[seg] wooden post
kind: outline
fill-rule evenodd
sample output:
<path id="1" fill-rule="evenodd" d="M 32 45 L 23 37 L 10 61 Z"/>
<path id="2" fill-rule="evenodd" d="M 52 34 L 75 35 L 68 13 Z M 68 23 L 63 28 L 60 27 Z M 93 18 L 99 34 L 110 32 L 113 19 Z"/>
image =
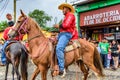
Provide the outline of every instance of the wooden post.
<path id="1" fill-rule="evenodd" d="M 14 22 L 16 22 L 16 0 L 14 0 Z"/>
<path id="2" fill-rule="evenodd" d="M 64 1 L 67 3 L 67 0 Z"/>

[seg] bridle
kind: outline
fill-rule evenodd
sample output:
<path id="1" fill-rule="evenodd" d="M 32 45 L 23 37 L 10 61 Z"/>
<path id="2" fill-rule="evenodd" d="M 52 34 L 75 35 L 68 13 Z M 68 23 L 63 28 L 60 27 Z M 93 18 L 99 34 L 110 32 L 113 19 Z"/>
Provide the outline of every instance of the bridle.
<path id="1" fill-rule="evenodd" d="M 14 28 L 12 28 L 14 31 L 18 32 L 19 35 L 23 35 L 22 34 L 20 31 L 22 30 L 26 33 L 28 33 L 28 30 L 24 27 L 26 23 L 27 25 L 28 19 L 29 18 L 25 18 L 25 19 L 22 24 L 18 30 Z"/>
<path id="2" fill-rule="evenodd" d="M 22 30 L 26 33 L 30 32 L 24 27 L 25 25 L 26 23 L 27 25 L 28 19 L 29 18 L 25 18 L 25 19 L 22 24 L 18 30 L 14 28 L 11 29 L 17 32 L 18 32 L 19 36 L 23 35 L 22 34 L 20 31 Z M 33 37 L 27 40 L 27 41 L 31 41 L 31 40 L 40 36 L 40 34 L 38 35 Z"/>

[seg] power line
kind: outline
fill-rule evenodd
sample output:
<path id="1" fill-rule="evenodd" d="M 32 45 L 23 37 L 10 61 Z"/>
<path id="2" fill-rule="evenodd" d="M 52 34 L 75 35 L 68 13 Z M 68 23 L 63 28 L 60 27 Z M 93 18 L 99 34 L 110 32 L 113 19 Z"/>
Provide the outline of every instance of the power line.
<path id="1" fill-rule="evenodd" d="M 2 1 L 4 0 L 0 0 L 0 4 Z"/>
<path id="2" fill-rule="evenodd" d="M 1 9 L 1 13 L 0 17 L 1 17 L 6 9 L 7 6 L 9 2 L 9 0 L 6 0 L 5 4 L 4 5 Z"/>
<path id="3" fill-rule="evenodd" d="M 2 10 L 4 7 L 6 3 L 6 0 L 5 3 L 0 10 L 1 13 L 2 11 Z"/>
<path id="4" fill-rule="evenodd" d="M 0 11 L 1 13 L 3 11 L 4 13 L 4 9 L 5 10 L 7 5 L 9 1 L 10 0 L 6 0 L 4 5 L 3 6 Z"/>
<path id="5" fill-rule="evenodd" d="M 64 1 L 67 3 L 67 0 Z"/>

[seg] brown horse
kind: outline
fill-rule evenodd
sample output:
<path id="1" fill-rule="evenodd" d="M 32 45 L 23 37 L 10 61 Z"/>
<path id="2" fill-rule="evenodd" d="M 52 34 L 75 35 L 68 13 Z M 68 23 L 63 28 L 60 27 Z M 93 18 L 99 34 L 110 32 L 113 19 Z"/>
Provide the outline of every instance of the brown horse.
<path id="1" fill-rule="evenodd" d="M 39 72 L 41 72 L 41 76 L 42 80 L 47 80 L 47 73 L 52 60 L 51 59 L 52 51 L 50 49 L 49 43 L 51 43 L 48 38 L 45 37 L 42 32 L 39 26 L 38 25 L 32 18 L 28 17 L 21 11 L 21 15 L 19 17 L 17 22 L 13 28 L 9 33 L 9 36 L 12 37 L 16 36 L 18 34 L 25 34 L 25 32 L 28 36 L 28 41 L 30 53 L 31 59 L 32 59 L 34 63 L 37 67 L 34 72 L 32 76 L 31 80 L 35 80 L 36 75 L 37 76 Z M 78 48 L 69 52 L 65 53 L 65 67 L 67 67 L 71 64 L 76 61 L 78 64 L 81 63 L 80 65 L 78 65 L 81 69 L 84 74 L 84 80 L 86 80 L 87 79 L 88 71 L 85 67 L 84 64 L 93 71 L 98 78 L 99 80 L 100 78 L 100 77 L 104 75 L 103 72 L 102 68 L 103 68 L 101 63 L 100 56 L 95 46 L 86 41 L 85 41 L 81 39 L 79 39 L 79 44 L 80 42 L 81 47 Z M 79 55 L 81 56 L 76 58 L 75 54 L 75 50 L 79 50 L 81 55 Z M 81 57 L 81 60 L 77 59 Z"/>

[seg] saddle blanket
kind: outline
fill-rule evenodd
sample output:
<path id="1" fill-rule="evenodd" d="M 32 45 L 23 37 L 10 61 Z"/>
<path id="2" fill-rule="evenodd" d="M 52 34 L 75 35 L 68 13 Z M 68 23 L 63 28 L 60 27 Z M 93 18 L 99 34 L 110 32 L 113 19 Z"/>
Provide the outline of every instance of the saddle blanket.
<path id="1" fill-rule="evenodd" d="M 74 40 L 73 39 L 72 44 L 68 45 L 65 49 L 65 52 L 68 52 L 80 47 L 81 46 L 78 40 Z"/>

